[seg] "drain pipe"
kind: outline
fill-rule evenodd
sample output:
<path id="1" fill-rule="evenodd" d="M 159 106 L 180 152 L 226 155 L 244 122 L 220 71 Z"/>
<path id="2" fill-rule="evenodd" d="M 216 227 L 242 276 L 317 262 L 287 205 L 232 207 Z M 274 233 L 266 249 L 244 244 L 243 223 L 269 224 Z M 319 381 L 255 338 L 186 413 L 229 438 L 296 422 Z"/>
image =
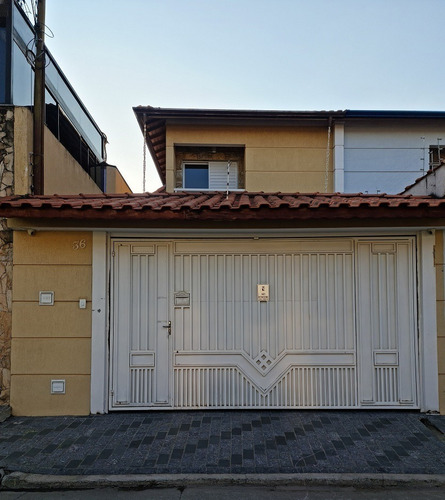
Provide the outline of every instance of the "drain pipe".
<path id="1" fill-rule="evenodd" d="M 325 175 L 325 179 L 324 192 L 327 193 L 328 191 L 328 179 L 329 171 L 330 151 L 331 131 L 332 123 L 333 125 L 333 120 L 331 116 L 330 116 L 328 120 L 328 126 L 327 145 L 326 154 Z"/>

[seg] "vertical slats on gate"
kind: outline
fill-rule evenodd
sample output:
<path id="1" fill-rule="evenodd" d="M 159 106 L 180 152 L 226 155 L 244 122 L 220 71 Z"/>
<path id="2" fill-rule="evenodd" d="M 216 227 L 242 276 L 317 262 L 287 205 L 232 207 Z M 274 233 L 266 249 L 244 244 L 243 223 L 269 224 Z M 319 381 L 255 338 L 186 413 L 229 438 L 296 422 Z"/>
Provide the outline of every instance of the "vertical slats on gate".
<path id="1" fill-rule="evenodd" d="M 169 336 L 166 327 L 169 320 L 168 303 L 169 277 L 168 268 L 168 245 L 157 245 L 156 262 L 156 270 L 152 270 L 156 276 L 157 288 L 157 317 L 156 340 L 156 402 L 161 403 L 167 403 L 169 400 L 169 375 L 170 371 L 169 354 Z"/>
<path id="2" fill-rule="evenodd" d="M 130 269 L 122 271 L 128 273 L 126 281 L 130 281 L 131 295 L 128 294 L 125 308 L 129 315 L 130 320 L 128 332 L 129 344 L 127 350 L 127 362 L 130 355 L 131 396 L 130 403 L 135 406 L 149 406 L 157 403 L 165 405 L 169 400 L 169 342 L 167 329 L 162 328 L 167 325 L 168 317 L 168 246 L 163 244 L 157 245 L 152 244 L 144 246 L 142 242 L 132 252 Z"/>
<path id="3" fill-rule="evenodd" d="M 415 404 L 415 377 L 416 371 L 414 355 L 415 351 L 415 315 L 412 241 L 393 242 L 359 242 L 357 256 L 358 320 L 360 387 L 361 402 L 365 404 Z"/>
<path id="4" fill-rule="evenodd" d="M 399 368 L 399 398 L 401 403 L 409 403 L 414 401 L 416 392 L 416 381 L 415 350 L 414 340 L 415 336 L 415 309 L 416 307 L 413 290 L 413 280 L 414 258 L 411 245 L 404 243 L 398 243 L 398 264 L 396 270 L 398 287 L 397 288 L 397 328 L 400 333 L 399 350 L 399 356 L 401 361 L 406 360 L 409 362 L 401 362 Z"/>
<path id="5" fill-rule="evenodd" d="M 360 391 L 360 401 L 363 403 L 370 403 L 374 402 L 372 376 L 373 370 L 372 349 L 373 351 L 372 341 L 373 321 L 374 317 L 373 310 L 374 308 L 372 288 L 373 284 L 371 266 L 371 260 L 370 243 L 359 243 L 357 251 L 357 320 L 359 337 L 358 346 L 359 385 Z"/>
<path id="6" fill-rule="evenodd" d="M 114 398 L 114 402 L 118 404 L 122 403 L 127 404 L 130 402 L 130 373 L 129 366 L 130 332 L 131 328 L 130 317 L 132 294 L 130 279 L 131 275 L 130 256 L 130 245 L 124 244 L 117 244 L 115 247 L 115 285 L 116 303 L 115 308 L 116 314 L 115 318 L 114 355 L 114 378 L 113 382 Z"/>
<path id="7" fill-rule="evenodd" d="M 253 361 L 263 351 L 272 363 L 289 352 L 355 352 L 354 317 L 353 260 L 352 253 L 335 252 L 327 253 L 261 254 L 199 253 L 175 254 L 174 259 L 175 272 L 174 291 L 185 290 L 191 292 L 191 308 L 175 308 L 175 352 L 201 355 L 206 366 L 175 366 L 175 405 L 181 407 L 208 406 L 212 407 L 297 406 L 352 406 L 356 404 L 355 367 L 288 367 L 287 372 L 277 372 L 278 381 L 264 393 L 255 386 L 255 379 L 251 379 L 238 367 L 212 365 L 212 354 L 224 354 L 229 364 L 231 353 L 238 355 L 242 353 Z M 270 299 L 268 303 L 259 303 L 256 296 L 256 286 L 260 283 L 270 284 Z"/>

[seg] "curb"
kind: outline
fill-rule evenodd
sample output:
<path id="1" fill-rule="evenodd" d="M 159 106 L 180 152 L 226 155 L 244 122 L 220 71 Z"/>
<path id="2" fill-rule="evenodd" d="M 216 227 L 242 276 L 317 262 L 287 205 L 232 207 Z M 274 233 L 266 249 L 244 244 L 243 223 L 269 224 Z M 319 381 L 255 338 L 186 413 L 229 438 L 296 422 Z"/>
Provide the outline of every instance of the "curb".
<path id="1" fill-rule="evenodd" d="M 434 487 L 445 487 L 445 474 L 430 475 L 426 474 L 355 474 L 351 473 L 327 474 L 241 474 L 237 475 L 223 474 L 180 474 L 148 475 L 140 474 L 118 475 L 48 475 L 17 472 L 5 473 L 1 483 L 0 490 L 20 491 L 29 490 L 71 490 L 107 488 L 145 489 L 154 488 L 177 488 L 191 486 L 231 486 L 235 485 L 254 486 L 303 486 L 307 487 L 326 486 L 365 488 L 390 488 L 413 487 L 417 488 Z"/>

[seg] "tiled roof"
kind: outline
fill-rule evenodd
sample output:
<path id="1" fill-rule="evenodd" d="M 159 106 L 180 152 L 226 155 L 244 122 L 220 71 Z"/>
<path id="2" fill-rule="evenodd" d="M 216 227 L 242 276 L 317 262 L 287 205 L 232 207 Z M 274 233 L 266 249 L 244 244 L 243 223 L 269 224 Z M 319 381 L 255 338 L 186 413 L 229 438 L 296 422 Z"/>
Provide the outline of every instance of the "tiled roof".
<path id="1" fill-rule="evenodd" d="M 445 200 L 425 196 L 373 194 L 269 193 L 257 192 L 226 193 L 220 192 L 184 192 L 168 193 L 163 190 L 154 193 L 134 194 L 66 195 L 38 196 L 11 196 L 0 199 L 0 216 L 31 218 L 90 220 L 142 221 L 165 220 L 206 220 L 210 221 L 263 220 L 328 219 L 381 218 L 445 218 Z"/>

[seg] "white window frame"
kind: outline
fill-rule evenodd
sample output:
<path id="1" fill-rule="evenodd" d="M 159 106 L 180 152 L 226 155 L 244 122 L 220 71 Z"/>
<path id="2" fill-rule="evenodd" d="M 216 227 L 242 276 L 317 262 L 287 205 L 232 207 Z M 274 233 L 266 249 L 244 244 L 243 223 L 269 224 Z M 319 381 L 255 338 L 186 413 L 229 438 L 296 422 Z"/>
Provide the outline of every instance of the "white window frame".
<path id="1" fill-rule="evenodd" d="M 227 178 L 224 183 L 212 183 L 211 174 L 211 169 L 217 167 L 224 167 L 227 171 L 227 161 L 196 161 L 191 160 L 187 161 L 183 161 L 181 166 L 182 170 L 183 187 L 174 189 L 177 191 L 227 191 Z M 208 167 L 209 171 L 209 188 L 188 188 L 184 187 L 185 182 L 186 170 L 186 165 L 203 165 Z M 232 179 L 230 181 L 228 190 L 231 192 L 242 192 L 245 190 L 238 188 L 239 177 L 238 172 L 238 162 L 232 161 L 230 166 Z M 214 178 L 212 182 L 216 182 Z M 233 187 L 234 185 L 238 187 Z"/>

